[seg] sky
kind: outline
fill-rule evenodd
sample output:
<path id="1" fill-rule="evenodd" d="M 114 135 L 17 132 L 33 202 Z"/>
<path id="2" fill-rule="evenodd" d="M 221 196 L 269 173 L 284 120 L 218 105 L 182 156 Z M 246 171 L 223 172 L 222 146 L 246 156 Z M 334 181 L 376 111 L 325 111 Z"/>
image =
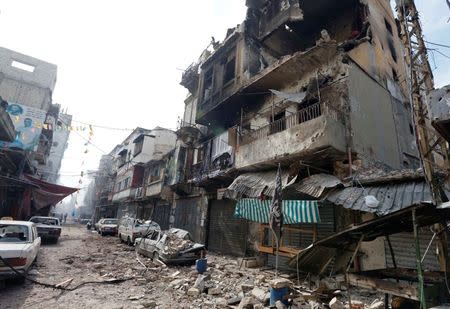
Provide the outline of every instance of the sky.
<path id="1" fill-rule="evenodd" d="M 150 129 L 159 126 L 176 129 L 177 117 L 182 116 L 187 90 L 179 85 L 182 71 L 198 58 L 214 36 L 218 40 L 223 40 L 227 29 L 235 26 L 245 20 L 245 0 L 178 0 L 166 1 L 144 0 L 0 0 L 0 46 L 56 64 L 58 68 L 58 78 L 52 101 L 62 105 L 75 120 L 96 125 L 125 129 L 142 127 Z M 131 131 L 94 128 L 92 144 L 85 146 L 88 132 L 72 132 L 61 169 L 61 183 L 70 186 L 79 186 L 80 177 L 75 176 L 83 171 L 96 169 L 101 155 L 109 152 L 128 135 Z M 431 42 L 450 45 L 450 11 L 444 0 L 415 0 L 420 11 L 426 39 Z M 431 60 L 437 88 L 450 83 L 450 59 L 433 50 Z M 433 46 L 446 55 L 450 56 L 450 49 Z M 81 186 L 87 186 L 86 178 Z"/>

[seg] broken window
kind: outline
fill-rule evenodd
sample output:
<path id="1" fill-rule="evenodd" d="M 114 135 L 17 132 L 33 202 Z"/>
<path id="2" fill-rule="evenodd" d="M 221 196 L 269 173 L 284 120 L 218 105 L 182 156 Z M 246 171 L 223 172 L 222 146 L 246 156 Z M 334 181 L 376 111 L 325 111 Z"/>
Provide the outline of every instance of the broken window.
<path id="1" fill-rule="evenodd" d="M 205 74 L 204 77 L 204 83 L 203 90 L 204 88 L 203 95 L 203 102 L 208 100 L 211 96 L 212 95 L 213 77 L 213 71 L 211 67 Z"/>
<path id="2" fill-rule="evenodd" d="M 151 183 L 157 181 L 161 179 L 161 174 L 160 167 L 158 166 L 154 167 L 153 166 L 150 170 L 148 179 L 148 183 Z"/>
<path id="3" fill-rule="evenodd" d="M 135 143 L 134 150 L 134 154 L 133 152 L 134 156 L 135 156 L 142 152 L 144 139 L 141 139 L 141 140 Z"/>
<path id="4" fill-rule="evenodd" d="M 236 58 L 233 57 L 232 59 L 228 61 L 225 65 L 223 82 L 225 86 L 228 82 L 229 82 L 233 80 L 235 78 L 235 74 Z"/>

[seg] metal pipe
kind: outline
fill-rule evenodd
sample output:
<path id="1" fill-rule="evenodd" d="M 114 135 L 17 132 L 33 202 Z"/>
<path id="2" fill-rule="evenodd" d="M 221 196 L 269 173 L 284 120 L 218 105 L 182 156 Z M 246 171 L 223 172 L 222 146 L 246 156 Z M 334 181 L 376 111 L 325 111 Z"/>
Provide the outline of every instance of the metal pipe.
<path id="1" fill-rule="evenodd" d="M 418 275 L 419 285 L 419 294 L 420 308 L 423 309 L 427 309 L 426 305 L 424 287 L 424 280 L 422 268 L 419 239 L 418 226 L 416 215 L 416 210 L 415 207 L 412 211 L 412 221 L 413 225 L 415 242 L 416 258 L 416 262 Z"/>

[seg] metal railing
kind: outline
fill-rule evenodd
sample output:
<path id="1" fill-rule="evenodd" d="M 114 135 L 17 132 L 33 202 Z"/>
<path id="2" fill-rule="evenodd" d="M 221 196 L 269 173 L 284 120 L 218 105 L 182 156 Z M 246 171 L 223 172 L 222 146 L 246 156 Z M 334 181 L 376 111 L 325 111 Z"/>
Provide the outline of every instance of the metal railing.
<path id="1" fill-rule="evenodd" d="M 322 115 L 322 109 L 320 103 L 316 103 L 312 105 L 307 107 L 300 110 L 294 114 L 284 117 L 273 122 L 267 125 L 255 130 L 248 133 L 242 136 L 242 144 L 247 144 L 259 139 L 261 139 L 273 134 L 281 132 L 287 129 L 316 118 Z"/>

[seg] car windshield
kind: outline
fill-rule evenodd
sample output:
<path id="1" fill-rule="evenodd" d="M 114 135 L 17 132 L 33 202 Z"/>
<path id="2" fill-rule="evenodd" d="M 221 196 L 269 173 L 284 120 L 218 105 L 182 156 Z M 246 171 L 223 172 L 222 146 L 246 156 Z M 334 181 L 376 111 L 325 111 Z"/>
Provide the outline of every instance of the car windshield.
<path id="1" fill-rule="evenodd" d="M 118 220 L 116 219 L 111 219 L 109 220 L 105 220 L 104 219 L 103 224 L 117 224 Z"/>
<path id="2" fill-rule="evenodd" d="M 29 229 L 27 226 L 21 225 L 6 224 L 2 224 L 1 226 L 0 224 L 0 243 L 5 242 L 26 242 L 28 241 Z"/>
<path id="3" fill-rule="evenodd" d="M 36 217 L 30 219 L 31 222 L 44 224 L 49 225 L 58 225 L 58 219 L 54 218 Z"/>

